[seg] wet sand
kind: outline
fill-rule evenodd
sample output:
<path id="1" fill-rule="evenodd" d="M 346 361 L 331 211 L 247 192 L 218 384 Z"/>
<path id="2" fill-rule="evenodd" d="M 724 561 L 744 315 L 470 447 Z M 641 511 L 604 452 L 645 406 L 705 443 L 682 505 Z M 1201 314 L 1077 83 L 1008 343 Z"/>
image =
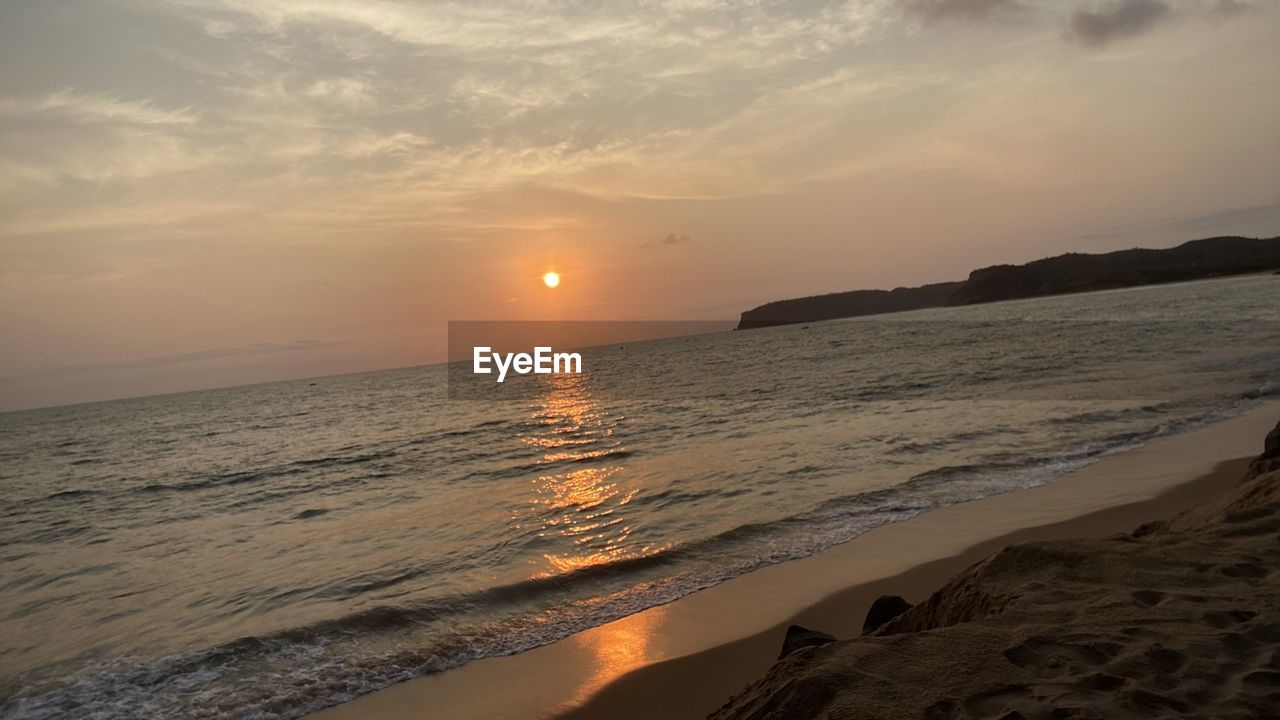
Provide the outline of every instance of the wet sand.
<path id="1" fill-rule="evenodd" d="M 876 530 L 809 558 L 768 567 L 689 596 L 514 656 L 481 660 L 441 674 L 414 679 L 313 715 L 320 720 L 351 718 L 597 718 L 702 718 L 768 671 L 775 662 L 786 626 L 795 623 L 823 630 L 839 638 L 856 637 L 871 601 L 881 594 L 895 594 L 917 603 L 944 585 L 950 577 L 998 549 L 1018 541 L 1101 536 L 1128 531 L 1214 499 L 1235 486 L 1249 460 L 1261 451 L 1263 438 L 1280 416 L 1280 402 L 1270 401 L 1241 416 L 1107 458 L 1045 486 L 956 505 Z"/>
<path id="2" fill-rule="evenodd" d="M 1238 477 L 1230 490 L 1164 521 L 1145 524 L 1128 533 L 1015 543 L 996 551 L 949 579 L 942 588 L 868 635 L 796 650 L 711 715 L 708 720 L 882 720 L 928 718 L 956 720 L 1123 719 L 1251 720 L 1280 717 L 1280 509 L 1280 428 L 1278 424 L 1265 439 L 1265 452 Z"/>

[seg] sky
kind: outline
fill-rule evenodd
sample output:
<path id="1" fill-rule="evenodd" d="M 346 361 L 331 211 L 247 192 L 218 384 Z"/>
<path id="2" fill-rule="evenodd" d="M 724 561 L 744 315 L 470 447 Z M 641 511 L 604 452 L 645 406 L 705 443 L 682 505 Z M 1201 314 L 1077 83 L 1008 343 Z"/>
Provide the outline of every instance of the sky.
<path id="1" fill-rule="evenodd" d="M 975 267 L 1076 251 L 1169 246 L 1207 235 L 1280 235 L 1280 3 L 1261 0 L 993 0 L 418 2 L 379 0 L 6 0 L 0 4 L 0 410 L 422 364 L 443 359 L 448 320 L 586 319 L 591 320 L 728 319 L 769 299 L 962 279 Z M 563 281 L 552 291 L 539 278 L 554 269 Z"/>

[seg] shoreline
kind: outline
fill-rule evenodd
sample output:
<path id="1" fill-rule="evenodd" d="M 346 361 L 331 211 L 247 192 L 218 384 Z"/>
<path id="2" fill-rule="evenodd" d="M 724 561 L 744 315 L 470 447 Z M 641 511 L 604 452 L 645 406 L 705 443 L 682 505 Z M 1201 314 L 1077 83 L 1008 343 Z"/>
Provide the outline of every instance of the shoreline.
<path id="1" fill-rule="evenodd" d="M 797 624 L 846 639 L 860 636 L 863 619 L 872 602 L 881 595 L 898 595 L 917 605 L 958 573 L 1000 549 L 1019 542 L 1103 536 L 1131 531 L 1142 523 L 1166 519 L 1201 502 L 1222 496 L 1241 476 L 1252 458 L 1248 456 L 1222 461 L 1213 470 L 1152 499 L 1104 509 L 1048 525 L 1024 528 L 982 542 L 956 555 L 919 565 L 893 576 L 852 586 L 796 614 L 792 618 L 744 639 L 687 656 L 638 669 L 611 684 L 580 707 L 552 716 L 553 720 L 625 719 L 654 717 L 658 707 L 665 718 L 704 718 L 721 705 L 712 701 L 708 686 L 718 688 L 722 703 L 765 674 L 774 666 L 787 626 Z M 672 700 L 689 704 L 690 713 L 670 706 Z"/>
<path id="2" fill-rule="evenodd" d="M 482 659 L 443 673 L 411 679 L 307 716 L 322 720 L 369 717 L 542 718 L 589 720 L 596 718 L 702 718 L 773 666 L 786 626 L 799 623 L 844 638 L 858 636 L 868 604 L 881 594 L 901 595 L 913 603 L 922 600 L 955 574 L 993 551 L 1017 541 L 1106 535 L 1130 531 L 1145 522 L 1164 519 L 1233 488 L 1280 412 L 1280 400 L 1266 400 L 1235 417 L 1106 457 L 1044 485 L 941 508 L 875 530 L 806 558 L 768 566 L 685 597 L 515 655 Z"/>

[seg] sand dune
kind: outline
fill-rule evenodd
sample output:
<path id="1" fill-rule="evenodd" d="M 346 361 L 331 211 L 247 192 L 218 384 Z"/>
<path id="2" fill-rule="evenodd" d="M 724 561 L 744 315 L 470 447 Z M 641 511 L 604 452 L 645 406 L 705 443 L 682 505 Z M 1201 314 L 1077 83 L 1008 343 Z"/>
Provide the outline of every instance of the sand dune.
<path id="1" fill-rule="evenodd" d="M 928 599 L 868 636 L 802 650 L 786 658 L 711 716 L 715 720 L 903 718 L 1267 718 L 1280 717 L 1280 467 L 1280 426 L 1268 436 L 1267 449 L 1233 493 L 1170 520 L 1107 538 L 1023 543 L 1009 546 L 960 573 Z"/>

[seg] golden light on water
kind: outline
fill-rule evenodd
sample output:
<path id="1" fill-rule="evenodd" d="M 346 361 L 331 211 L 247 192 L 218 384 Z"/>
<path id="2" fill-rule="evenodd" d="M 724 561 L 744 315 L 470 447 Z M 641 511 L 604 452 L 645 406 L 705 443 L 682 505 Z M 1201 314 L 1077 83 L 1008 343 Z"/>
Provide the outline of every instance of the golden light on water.
<path id="1" fill-rule="evenodd" d="M 580 376 L 552 376 L 545 380 L 545 393 L 534 404 L 532 419 L 540 429 L 521 438 L 525 444 L 542 450 L 541 462 L 553 471 L 539 475 L 533 483 L 527 515 L 517 522 L 532 524 L 539 536 L 558 541 L 556 549 L 544 553 L 545 566 L 534 571 L 534 576 L 552 576 L 650 553 L 647 547 L 635 547 L 628 541 L 633 530 L 624 511 L 639 492 L 626 481 L 625 449 L 613 436 L 620 417 L 608 412 L 593 396 Z"/>
<path id="2" fill-rule="evenodd" d="M 550 288 L 556 288 L 560 283 L 560 277 L 558 273 L 554 272 L 548 272 L 543 275 L 543 281 L 546 286 Z"/>
<path id="3" fill-rule="evenodd" d="M 595 397 L 581 375 L 546 375 L 545 392 L 535 403 L 532 418 L 540 429 L 522 439 L 542 451 L 542 461 L 563 471 L 540 475 L 533 484 L 529 510 L 531 518 L 536 518 L 538 534 L 549 541 L 558 541 L 559 550 L 544 554 L 547 565 L 534 576 L 554 576 L 659 552 L 662 548 L 636 546 L 630 537 L 633 531 L 627 510 L 639 491 L 628 482 L 625 447 L 615 436 L 625 418 L 609 409 Z M 661 605 L 575 635 L 568 641 L 575 644 L 591 659 L 589 672 L 580 674 L 571 704 L 579 704 L 611 682 L 658 659 L 654 641 L 668 609 Z M 601 461 L 575 468 L 571 463 L 591 460 Z M 606 595 L 585 602 L 604 603 Z"/>

